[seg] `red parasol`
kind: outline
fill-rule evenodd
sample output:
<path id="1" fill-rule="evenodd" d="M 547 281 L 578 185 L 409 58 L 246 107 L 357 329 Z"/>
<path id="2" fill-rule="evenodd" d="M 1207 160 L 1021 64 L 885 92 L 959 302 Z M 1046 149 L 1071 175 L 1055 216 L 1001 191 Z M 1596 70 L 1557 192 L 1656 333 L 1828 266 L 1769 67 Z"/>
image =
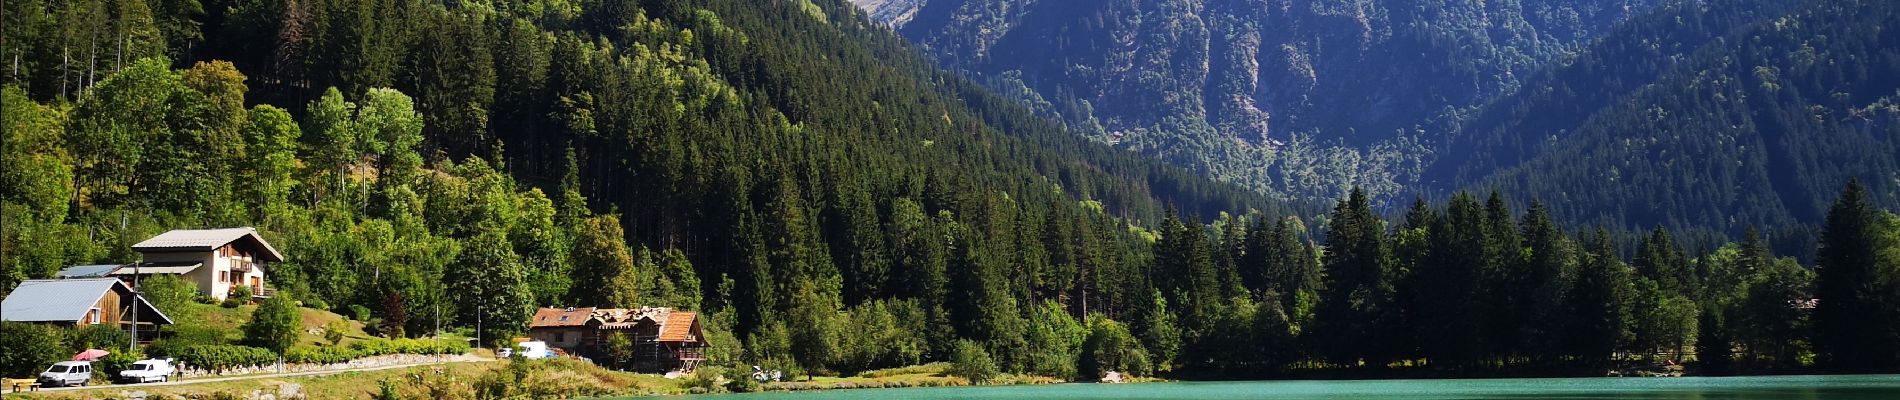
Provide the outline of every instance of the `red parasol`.
<path id="1" fill-rule="evenodd" d="M 96 359 L 110 354 L 108 351 L 97 349 L 88 349 L 88 350 L 75 354 L 72 358 L 73 361 L 87 361 Z"/>

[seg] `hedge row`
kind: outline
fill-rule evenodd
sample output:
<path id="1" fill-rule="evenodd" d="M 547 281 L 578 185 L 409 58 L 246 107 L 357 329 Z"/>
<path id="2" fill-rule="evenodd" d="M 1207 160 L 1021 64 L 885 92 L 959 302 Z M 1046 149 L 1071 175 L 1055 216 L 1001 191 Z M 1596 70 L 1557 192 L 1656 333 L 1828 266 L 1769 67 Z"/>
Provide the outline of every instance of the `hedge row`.
<path id="1" fill-rule="evenodd" d="M 287 349 L 285 356 L 288 363 L 301 363 L 324 364 L 347 362 L 358 358 L 394 354 L 413 354 L 424 355 L 461 354 L 468 351 L 469 346 L 465 341 L 442 339 L 373 339 L 352 343 L 348 347 L 334 346 L 321 347 L 300 346 Z"/>
<path id="2" fill-rule="evenodd" d="M 197 345 L 185 347 L 174 355 L 178 361 L 189 367 L 211 370 L 222 370 L 236 367 L 270 365 L 277 361 L 277 354 L 267 349 L 255 347 L 232 345 Z"/>

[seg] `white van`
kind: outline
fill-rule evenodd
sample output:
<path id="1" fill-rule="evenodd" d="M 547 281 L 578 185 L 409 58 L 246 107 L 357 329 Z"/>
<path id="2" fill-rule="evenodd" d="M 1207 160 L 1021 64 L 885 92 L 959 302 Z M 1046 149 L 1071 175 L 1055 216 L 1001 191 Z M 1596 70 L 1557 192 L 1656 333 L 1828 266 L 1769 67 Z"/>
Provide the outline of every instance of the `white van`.
<path id="1" fill-rule="evenodd" d="M 150 359 L 138 361 L 129 366 L 125 370 L 121 371 L 119 377 L 120 381 L 132 383 L 159 382 L 167 382 L 176 371 L 171 359 Z"/>
<path id="2" fill-rule="evenodd" d="M 516 344 L 519 349 L 519 354 L 526 359 L 539 359 L 552 357 L 553 355 L 546 342 L 542 341 L 527 341 Z"/>
<path id="3" fill-rule="evenodd" d="M 92 366 L 90 361 L 66 361 L 55 363 L 39 375 L 38 380 L 45 387 L 56 387 L 77 385 L 84 386 L 89 382 L 92 376 Z"/>

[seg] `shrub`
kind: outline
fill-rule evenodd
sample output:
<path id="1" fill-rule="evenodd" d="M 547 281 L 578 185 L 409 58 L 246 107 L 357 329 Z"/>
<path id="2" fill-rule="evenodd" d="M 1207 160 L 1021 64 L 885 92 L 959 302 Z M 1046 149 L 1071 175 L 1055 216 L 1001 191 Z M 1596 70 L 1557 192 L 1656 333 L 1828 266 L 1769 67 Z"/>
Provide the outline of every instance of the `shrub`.
<path id="1" fill-rule="evenodd" d="M 391 380 L 384 380 L 379 382 L 380 391 L 372 398 L 375 400 L 402 400 L 403 398 L 397 391 L 396 385 Z"/>
<path id="2" fill-rule="evenodd" d="M 261 347 L 277 352 L 283 352 L 296 343 L 302 325 L 300 313 L 287 297 L 279 296 L 268 299 L 253 312 L 252 319 L 243 326 L 245 345 Z"/>
<path id="3" fill-rule="evenodd" d="M 36 324 L 12 322 L 0 322 L 0 373 L 7 377 L 29 377 L 34 376 L 47 366 L 64 359 L 71 354 L 65 353 L 62 341 L 62 333 L 57 328 Z"/>
<path id="4" fill-rule="evenodd" d="M 173 275 L 155 275 L 148 277 L 141 278 L 139 286 L 143 296 L 150 300 L 158 309 L 167 311 L 182 309 L 199 298 L 201 294 L 195 285 L 179 276 Z"/>
<path id="5" fill-rule="evenodd" d="M 680 380 L 682 387 L 701 393 L 711 393 L 716 392 L 722 389 L 719 384 L 719 381 L 722 377 L 723 368 L 709 366 L 698 368 L 689 375 Z"/>
<path id="6" fill-rule="evenodd" d="M 126 348 L 130 341 L 130 333 L 117 327 L 100 324 L 102 325 L 90 325 L 72 330 L 67 338 L 65 349 L 75 353 L 88 349 L 100 349 L 113 350 Z"/>
<path id="7" fill-rule="evenodd" d="M 952 376 L 964 378 L 974 384 L 981 384 L 987 382 L 998 374 L 998 369 L 990 355 L 980 344 L 967 340 L 959 340 L 955 345 L 951 354 L 951 368 L 946 372 Z"/>
<path id="8" fill-rule="evenodd" d="M 1130 332 L 1126 326 L 1099 315 L 1090 315 L 1089 320 L 1089 335 L 1083 346 L 1079 361 L 1079 371 L 1086 378 L 1098 378 L 1110 371 L 1116 371 L 1138 375 L 1148 375 L 1150 367 L 1148 356 L 1141 344 Z"/>
<path id="9" fill-rule="evenodd" d="M 359 321 L 369 321 L 372 314 L 369 308 L 360 304 L 351 304 L 348 308 L 350 318 Z"/>
<path id="10" fill-rule="evenodd" d="M 99 359 L 94 368 L 95 375 L 102 374 L 106 377 L 117 376 L 118 373 L 124 370 L 135 362 L 146 358 L 145 354 L 141 351 L 133 350 L 135 351 L 113 351 L 106 356 Z"/>
<path id="11" fill-rule="evenodd" d="M 333 346 L 318 347 L 310 346 L 298 346 L 288 349 L 284 354 L 284 358 L 287 363 L 308 364 L 327 364 L 348 362 L 358 357 L 359 353 L 349 348 Z"/>
<path id="12" fill-rule="evenodd" d="M 177 357 L 177 350 L 192 346 L 225 344 L 225 340 L 229 335 L 228 330 L 212 326 L 177 324 L 166 326 L 162 328 L 166 333 L 163 339 L 159 339 L 148 345 L 142 347 L 147 354 L 158 358 Z"/>
<path id="13" fill-rule="evenodd" d="M 235 308 L 241 305 L 248 303 L 254 294 L 255 294 L 250 286 L 235 286 L 221 305 L 226 308 Z"/>
<path id="14" fill-rule="evenodd" d="M 237 367 L 269 365 L 275 363 L 278 355 L 265 348 L 231 345 L 198 345 L 175 350 L 172 356 L 185 365 L 197 368 L 211 370 L 224 370 Z"/>
<path id="15" fill-rule="evenodd" d="M 747 393 L 760 391 L 762 388 L 759 382 L 752 377 L 750 371 L 739 368 L 734 368 L 723 371 L 727 381 L 726 385 L 726 389 L 736 393 Z"/>
<path id="16" fill-rule="evenodd" d="M 438 355 L 465 353 L 468 349 L 467 342 L 445 339 L 371 339 L 352 343 L 348 346 L 297 346 L 289 349 L 284 353 L 285 362 L 292 363 L 325 364 L 346 362 L 360 358 L 394 354 Z"/>
<path id="17" fill-rule="evenodd" d="M 335 320 L 326 324 L 324 328 L 325 331 L 324 336 L 325 340 L 329 341 L 333 346 L 339 343 L 345 336 L 344 332 L 349 329 L 349 324 L 342 320 Z"/>

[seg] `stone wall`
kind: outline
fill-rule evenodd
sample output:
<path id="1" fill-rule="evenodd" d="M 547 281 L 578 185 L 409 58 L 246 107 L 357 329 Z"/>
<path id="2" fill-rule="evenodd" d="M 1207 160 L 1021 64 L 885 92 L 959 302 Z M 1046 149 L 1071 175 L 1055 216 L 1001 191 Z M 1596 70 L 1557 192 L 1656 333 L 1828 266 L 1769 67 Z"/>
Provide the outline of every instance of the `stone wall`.
<path id="1" fill-rule="evenodd" d="M 370 368 L 399 365 L 442 362 L 459 360 L 469 356 L 463 355 L 424 355 L 396 354 L 361 358 L 342 363 L 322 364 L 276 364 L 260 366 L 240 367 L 217 371 L 194 368 L 188 365 L 179 365 L 179 378 L 192 378 L 277 373 L 335 371 Z"/>

